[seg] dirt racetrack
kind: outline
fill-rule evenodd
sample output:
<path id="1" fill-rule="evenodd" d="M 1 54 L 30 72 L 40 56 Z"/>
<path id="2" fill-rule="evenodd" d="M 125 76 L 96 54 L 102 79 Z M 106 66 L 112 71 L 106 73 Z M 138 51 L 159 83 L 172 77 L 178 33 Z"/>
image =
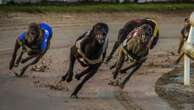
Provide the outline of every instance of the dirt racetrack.
<path id="1" fill-rule="evenodd" d="M 191 71 L 191 85 L 189 86 L 184 86 L 183 81 L 183 72 L 184 74 L 183 68 L 183 64 L 181 64 L 178 66 L 173 70 L 168 73 L 163 75 L 156 83 L 156 91 L 159 95 L 160 96 L 170 103 L 175 109 L 180 110 L 193 110 L 194 108 L 194 78 L 193 69 Z M 193 68 L 193 64 L 192 67 Z"/>
<path id="2" fill-rule="evenodd" d="M 51 110 L 55 109 L 60 110 L 68 109 L 69 110 L 143 110 L 174 110 L 173 106 L 171 106 L 164 100 L 159 97 L 158 96 L 155 91 L 155 82 L 165 73 L 169 72 L 174 68 L 173 63 L 177 56 L 176 52 L 180 34 L 180 30 L 183 24 L 184 18 L 190 14 L 191 12 L 181 11 L 179 12 L 135 12 L 125 13 L 127 12 L 119 13 L 90 13 L 86 14 L 70 13 L 55 13 L 39 14 L 17 13 L 2 13 L 0 16 L 0 65 L 0 110 Z M 109 69 L 109 65 L 103 64 L 97 74 L 85 84 L 79 95 L 79 100 L 68 98 L 72 91 L 79 82 L 75 80 L 69 84 L 64 83 L 62 86 L 62 90 L 54 90 L 50 87 L 57 82 L 67 69 L 68 63 L 69 48 L 74 42 L 79 35 L 91 28 L 91 26 L 97 22 L 106 22 L 109 26 L 110 31 L 108 35 L 110 40 L 109 45 L 108 54 L 117 37 L 118 31 L 127 21 L 133 18 L 138 18 L 140 17 L 153 17 L 158 21 L 160 29 L 160 39 L 156 48 L 151 51 L 148 59 L 144 65 L 137 71 L 127 84 L 124 90 L 122 91 L 115 87 L 112 87 L 107 84 L 112 76 L 111 72 Z M 45 21 L 52 25 L 54 30 L 54 36 L 51 44 L 51 48 L 42 61 L 36 65 L 41 65 L 42 62 L 46 62 L 47 70 L 43 72 L 30 71 L 26 72 L 25 76 L 21 78 L 17 78 L 8 70 L 8 66 L 15 40 L 18 34 L 26 29 L 27 24 L 34 21 Z M 77 73 L 83 69 L 78 63 L 74 72 Z"/>

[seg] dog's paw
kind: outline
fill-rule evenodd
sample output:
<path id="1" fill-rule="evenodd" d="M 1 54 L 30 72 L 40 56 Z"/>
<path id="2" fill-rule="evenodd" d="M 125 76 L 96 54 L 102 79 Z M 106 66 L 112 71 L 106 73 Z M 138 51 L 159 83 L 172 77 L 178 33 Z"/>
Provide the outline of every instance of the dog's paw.
<path id="1" fill-rule="evenodd" d="M 63 76 L 62 76 L 60 81 L 65 81 L 67 76 L 65 75 Z"/>
<path id="2" fill-rule="evenodd" d="M 63 77 L 62 75 L 61 81 L 71 82 L 73 79 L 73 73 L 71 73 L 67 72 Z"/>
<path id="3" fill-rule="evenodd" d="M 17 77 L 22 77 L 23 74 L 21 74 L 21 71 L 23 71 L 18 68 L 13 68 L 15 69 L 11 70 L 11 74 L 12 73 Z"/>
<path id="4" fill-rule="evenodd" d="M 72 77 L 68 77 L 66 81 L 68 82 L 68 83 L 72 81 L 74 79 Z"/>
<path id="5" fill-rule="evenodd" d="M 79 74 L 76 74 L 75 77 L 75 79 L 80 80 L 80 78 Z"/>
<path id="6" fill-rule="evenodd" d="M 119 84 L 119 88 L 122 89 L 124 89 L 124 85 L 123 84 Z"/>
<path id="7" fill-rule="evenodd" d="M 16 72 L 14 72 L 15 76 L 18 77 L 22 77 L 24 73 L 20 73 L 20 74 Z"/>
<path id="8" fill-rule="evenodd" d="M 75 94 L 71 94 L 71 96 L 70 97 L 74 99 L 78 99 L 78 96 Z"/>
<path id="9" fill-rule="evenodd" d="M 119 81 L 117 80 L 110 80 L 108 84 L 108 85 L 115 86 L 119 86 Z"/>

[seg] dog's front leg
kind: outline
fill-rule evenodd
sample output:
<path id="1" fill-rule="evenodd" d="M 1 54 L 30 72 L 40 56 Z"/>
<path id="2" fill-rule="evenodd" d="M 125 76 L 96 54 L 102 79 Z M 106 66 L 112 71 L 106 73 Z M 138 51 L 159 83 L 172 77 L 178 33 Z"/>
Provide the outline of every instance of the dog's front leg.
<path id="1" fill-rule="evenodd" d="M 31 55 L 21 60 L 21 62 L 22 64 L 27 62 L 28 61 L 38 56 L 38 54 L 34 55 Z"/>
<path id="2" fill-rule="evenodd" d="M 81 82 L 80 84 L 79 82 L 79 84 L 71 95 L 72 98 L 78 98 L 78 96 L 77 95 L 80 90 L 84 84 L 85 83 L 93 76 L 94 76 L 94 75 L 97 71 L 99 66 L 94 66 L 96 67 L 92 67 L 91 66 L 90 71 L 84 78 Z"/>
<path id="3" fill-rule="evenodd" d="M 22 58 L 24 52 L 23 51 L 19 54 L 21 55 L 17 58 L 15 66 L 17 67 L 19 64 Z"/>
<path id="4" fill-rule="evenodd" d="M 136 67 L 136 62 L 132 62 L 134 63 L 128 66 L 123 69 L 120 70 L 120 73 L 123 73 L 121 74 L 126 73 L 126 71 L 134 67 L 135 65 Z"/>
<path id="5" fill-rule="evenodd" d="M 177 53 L 181 53 L 181 50 L 186 40 L 183 38 L 181 38 L 180 41 L 179 46 L 177 52 Z"/>
<path id="6" fill-rule="evenodd" d="M 17 56 L 17 52 L 20 47 L 20 46 L 17 40 L 16 41 L 13 54 L 9 65 L 9 69 L 11 70 L 15 64 L 15 60 Z"/>
<path id="7" fill-rule="evenodd" d="M 118 74 L 120 70 L 123 65 L 125 57 L 123 52 L 121 50 L 120 56 L 119 54 L 119 58 L 117 62 L 115 71 L 113 73 L 113 79 L 116 79 Z"/>
<path id="8" fill-rule="evenodd" d="M 120 85 L 119 85 L 121 89 L 123 89 L 125 85 L 133 74 L 135 72 L 141 67 L 142 63 L 137 63 L 133 66 L 134 68 L 133 69 L 129 74 Z"/>
<path id="9" fill-rule="evenodd" d="M 71 82 L 73 78 L 73 70 L 76 59 L 74 55 L 75 55 L 77 51 L 76 52 L 76 48 L 77 47 L 73 46 L 70 51 L 70 61 L 68 70 L 64 76 L 63 75 L 61 81 L 65 81 L 66 79 L 67 82 Z"/>
<path id="10" fill-rule="evenodd" d="M 91 67 L 89 67 L 80 73 L 75 75 L 75 77 L 77 80 L 81 80 L 79 79 L 84 76 L 86 74 L 91 71 Z"/>
<path id="11" fill-rule="evenodd" d="M 27 69 L 28 67 L 35 64 L 43 57 L 44 53 L 43 53 L 38 56 L 37 57 L 37 58 L 32 61 L 32 62 L 23 67 L 23 69 L 21 71 L 20 75 L 16 75 L 19 77 L 21 77 Z"/>
<path id="12" fill-rule="evenodd" d="M 182 52 L 179 56 L 177 60 L 175 61 L 175 65 L 178 64 L 183 57 L 184 56 L 184 52 Z"/>

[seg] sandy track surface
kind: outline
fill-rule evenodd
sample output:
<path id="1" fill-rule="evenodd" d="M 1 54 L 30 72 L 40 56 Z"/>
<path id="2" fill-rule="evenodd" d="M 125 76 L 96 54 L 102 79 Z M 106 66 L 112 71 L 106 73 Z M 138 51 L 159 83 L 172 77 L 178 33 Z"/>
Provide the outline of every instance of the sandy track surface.
<path id="1" fill-rule="evenodd" d="M 48 109 L 52 110 L 54 108 L 59 110 L 61 109 L 76 110 L 80 109 L 87 110 L 132 110 L 141 109 L 149 110 L 153 109 L 162 110 L 166 110 L 173 109 L 163 100 L 159 98 L 154 89 L 155 83 L 160 76 L 172 69 L 172 64 L 175 58 L 176 54 L 175 54 L 178 42 L 179 33 L 180 29 L 183 24 L 184 17 L 188 15 L 189 12 L 183 13 L 175 13 L 167 12 L 163 13 L 147 12 L 140 12 L 136 13 L 130 12 L 132 13 L 110 13 L 112 14 L 105 13 L 75 14 L 57 14 L 53 13 L 47 14 L 37 14 L 37 15 L 21 13 L 16 13 L 4 14 L 0 16 L 0 31 L 1 35 L 0 39 L 0 57 L 1 55 L 0 66 L 1 71 L 0 74 L 0 88 L 1 86 L 0 95 L 0 109 L 5 110 L 18 109 L 22 110 L 25 109 Z M 85 84 L 79 95 L 80 99 L 76 100 L 68 97 L 79 82 L 75 80 L 70 84 L 63 84 L 65 89 L 58 91 L 50 89 L 50 85 L 55 84 L 66 71 L 68 62 L 69 48 L 78 36 L 85 31 L 91 28 L 92 25 L 97 22 L 105 22 L 109 24 L 110 30 L 109 36 L 110 38 L 109 52 L 113 43 L 116 39 L 119 28 L 123 26 L 125 22 L 133 18 L 140 17 L 154 17 L 158 20 L 161 31 L 160 32 L 161 38 L 157 47 L 151 51 L 148 61 L 143 66 L 131 79 L 126 86 L 126 88 L 122 91 L 115 87 L 108 86 L 107 84 L 111 78 L 111 72 L 106 64 L 103 65 L 95 76 Z M 52 40 L 52 47 L 42 61 L 48 62 L 49 69 L 44 72 L 40 72 L 28 71 L 24 78 L 15 78 L 7 69 L 15 39 L 19 32 L 25 30 L 27 24 L 33 21 L 48 21 L 54 28 L 54 37 Z M 80 65 L 76 65 L 75 74 L 84 69 Z"/>

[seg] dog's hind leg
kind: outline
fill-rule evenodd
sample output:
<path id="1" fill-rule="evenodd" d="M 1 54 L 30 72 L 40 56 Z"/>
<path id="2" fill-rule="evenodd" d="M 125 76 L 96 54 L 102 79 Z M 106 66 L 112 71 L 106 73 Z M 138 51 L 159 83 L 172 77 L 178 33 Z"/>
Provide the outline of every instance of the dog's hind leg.
<path id="1" fill-rule="evenodd" d="M 135 72 L 141 67 L 142 63 L 136 63 L 136 64 L 134 68 L 124 80 L 120 85 L 120 88 L 123 89 L 126 83 L 127 83 L 130 78 L 134 73 Z"/>
<path id="2" fill-rule="evenodd" d="M 75 49 L 74 45 L 71 49 L 70 54 L 70 61 L 68 70 L 64 76 L 63 75 L 61 81 L 67 80 L 65 81 L 70 82 L 71 82 L 73 78 L 73 72 L 74 64 L 76 60 L 75 56 L 74 55 L 76 47 Z"/>
<path id="3" fill-rule="evenodd" d="M 86 74 L 91 71 L 91 67 L 89 67 L 83 71 L 82 72 L 75 75 L 75 77 L 77 80 L 81 80 L 79 79 L 84 76 Z"/>
<path id="4" fill-rule="evenodd" d="M 84 84 L 85 83 L 93 76 L 94 76 L 95 72 L 96 73 L 99 66 L 94 66 L 96 67 L 92 67 L 90 70 L 90 71 L 84 78 L 81 82 L 80 84 L 79 82 L 79 84 L 71 95 L 71 97 L 78 98 L 78 96 L 77 95 L 80 90 Z"/>

